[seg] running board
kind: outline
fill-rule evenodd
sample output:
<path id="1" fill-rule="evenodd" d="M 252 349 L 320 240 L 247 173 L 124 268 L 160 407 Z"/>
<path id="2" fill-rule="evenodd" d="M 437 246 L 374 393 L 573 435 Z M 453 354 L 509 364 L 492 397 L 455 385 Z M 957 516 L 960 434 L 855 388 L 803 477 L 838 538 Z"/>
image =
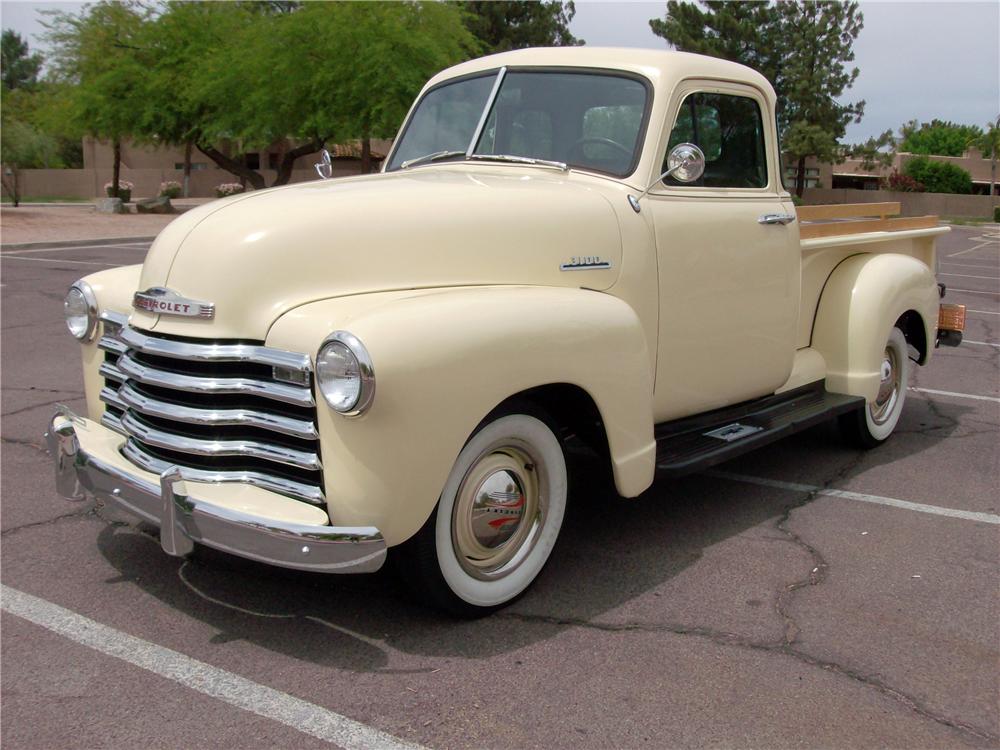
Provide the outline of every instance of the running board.
<path id="1" fill-rule="evenodd" d="M 802 388 L 679 420 L 658 425 L 655 430 L 657 445 L 656 464 L 659 471 L 671 476 L 677 476 L 705 469 L 860 407 L 866 402 L 863 398 L 826 392 L 822 380 Z"/>

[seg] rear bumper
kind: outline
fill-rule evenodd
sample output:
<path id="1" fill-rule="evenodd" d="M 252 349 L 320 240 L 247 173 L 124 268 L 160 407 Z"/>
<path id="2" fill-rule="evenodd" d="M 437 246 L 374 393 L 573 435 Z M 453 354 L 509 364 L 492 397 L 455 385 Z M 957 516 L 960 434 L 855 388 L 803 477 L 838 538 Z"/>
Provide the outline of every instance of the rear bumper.
<path id="1" fill-rule="evenodd" d="M 168 554 L 182 556 L 190 552 L 195 542 L 239 556 L 265 563 L 288 568 L 326 573 L 363 573 L 378 570 L 386 558 L 386 544 L 379 530 L 373 527 L 340 527 L 302 524 L 256 515 L 214 503 L 198 496 L 199 483 L 185 480 L 182 468 L 174 467 L 164 472 L 157 483 L 125 470 L 108 453 L 108 442 L 84 437 L 98 431 L 109 432 L 103 427 L 64 410 L 52 418 L 46 437 L 49 451 L 54 459 L 57 491 L 64 497 L 77 500 L 94 497 L 159 526 L 161 530 L 161 545 Z M 275 494 L 276 505 L 299 502 Z"/>

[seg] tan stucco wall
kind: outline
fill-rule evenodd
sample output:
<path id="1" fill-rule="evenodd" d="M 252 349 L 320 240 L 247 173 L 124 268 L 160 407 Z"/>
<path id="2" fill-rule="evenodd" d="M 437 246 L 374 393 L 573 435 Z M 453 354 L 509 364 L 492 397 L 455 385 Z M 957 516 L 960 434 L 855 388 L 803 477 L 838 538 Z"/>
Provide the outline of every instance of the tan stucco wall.
<path id="1" fill-rule="evenodd" d="M 803 197 L 804 203 L 808 205 L 829 204 L 862 203 L 897 201 L 901 203 L 901 215 L 906 216 L 937 215 L 942 216 L 978 218 L 992 217 L 993 206 L 1000 205 L 1000 196 L 976 195 L 962 195 L 935 193 L 912 193 L 872 190 L 826 189 L 805 189 Z"/>

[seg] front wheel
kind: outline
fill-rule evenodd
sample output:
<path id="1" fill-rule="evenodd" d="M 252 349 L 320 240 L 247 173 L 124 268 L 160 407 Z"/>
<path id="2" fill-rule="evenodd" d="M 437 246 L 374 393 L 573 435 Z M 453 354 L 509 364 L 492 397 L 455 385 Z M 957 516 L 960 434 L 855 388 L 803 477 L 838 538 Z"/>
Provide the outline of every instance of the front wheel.
<path id="1" fill-rule="evenodd" d="M 893 328 L 885 347 L 880 368 L 880 384 L 876 398 L 857 411 L 840 417 L 840 426 L 846 438 L 858 447 L 871 448 L 883 443 L 894 430 L 902 411 L 910 374 L 910 362 L 907 343 L 900 328 Z"/>
<path id="2" fill-rule="evenodd" d="M 445 484 L 436 511 L 416 536 L 398 549 L 403 578 L 419 595 L 451 613 L 466 617 L 483 616 L 513 601 L 526 590 L 542 570 L 554 546 L 563 521 L 567 496 L 567 468 L 562 446 L 553 429 L 539 414 L 517 413 L 501 416 L 479 428 L 460 453 Z"/>

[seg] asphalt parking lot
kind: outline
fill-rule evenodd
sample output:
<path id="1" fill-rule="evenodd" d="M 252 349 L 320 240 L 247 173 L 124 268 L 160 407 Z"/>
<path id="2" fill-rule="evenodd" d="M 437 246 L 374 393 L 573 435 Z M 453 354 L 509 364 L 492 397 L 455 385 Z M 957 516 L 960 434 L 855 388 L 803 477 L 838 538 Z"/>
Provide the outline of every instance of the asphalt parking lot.
<path id="1" fill-rule="evenodd" d="M 958 226 L 938 243 L 947 300 L 969 306 L 965 344 L 938 350 L 929 368 L 918 368 L 896 435 L 887 444 L 866 454 L 844 446 L 831 425 L 818 427 L 700 475 L 658 483 L 638 500 L 622 501 L 580 461 L 564 533 L 545 572 L 527 596 L 500 614 L 474 622 L 452 622 L 409 602 L 390 573 L 340 578 L 276 570 L 203 549 L 185 562 L 162 554 L 154 530 L 112 517 L 92 503 L 72 504 L 58 498 L 40 436 L 57 402 L 84 410 L 78 346 L 65 330 L 60 306 L 68 283 L 101 268 L 141 261 L 146 244 L 6 251 L 0 257 L 2 309 L 2 742 L 5 748 L 404 747 L 408 742 L 434 748 L 835 747 L 949 748 L 999 746 L 1000 576 L 1000 229 Z"/>

